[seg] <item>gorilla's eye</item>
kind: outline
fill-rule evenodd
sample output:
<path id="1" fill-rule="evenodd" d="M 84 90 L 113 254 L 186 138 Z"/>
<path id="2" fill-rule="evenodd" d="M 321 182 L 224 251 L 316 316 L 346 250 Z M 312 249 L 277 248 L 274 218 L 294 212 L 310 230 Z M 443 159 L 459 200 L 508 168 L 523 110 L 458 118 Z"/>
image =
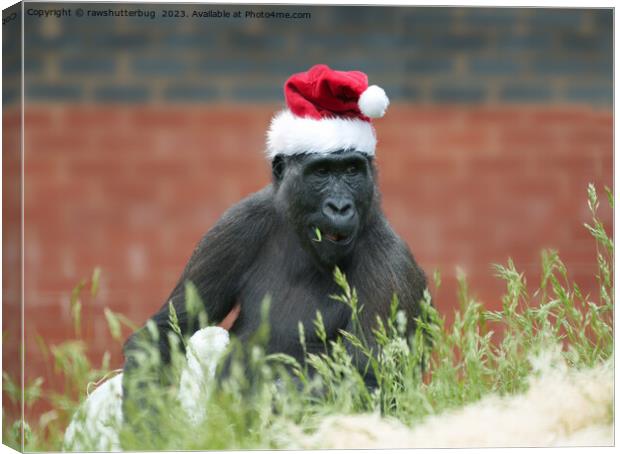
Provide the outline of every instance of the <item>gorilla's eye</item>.
<path id="1" fill-rule="evenodd" d="M 326 166 L 322 165 L 320 166 L 319 166 L 314 169 L 314 173 L 319 176 L 326 176 L 329 174 L 329 170 Z"/>
<path id="2" fill-rule="evenodd" d="M 346 174 L 349 175 L 355 175 L 359 173 L 360 171 L 360 166 L 356 164 L 350 164 L 346 169 Z"/>

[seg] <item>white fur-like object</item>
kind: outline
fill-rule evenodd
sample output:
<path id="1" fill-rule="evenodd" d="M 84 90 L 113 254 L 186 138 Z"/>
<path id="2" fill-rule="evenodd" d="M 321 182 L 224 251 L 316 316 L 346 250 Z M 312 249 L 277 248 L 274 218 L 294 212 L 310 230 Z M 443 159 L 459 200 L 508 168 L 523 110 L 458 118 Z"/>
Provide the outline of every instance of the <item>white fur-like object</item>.
<path id="1" fill-rule="evenodd" d="M 214 327 L 200 330 L 190 338 L 186 352 L 187 364 L 181 374 L 178 398 L 182 406 L 192 423 L 198 424 L 206 418 L 206 409 L 204 404 L 207 400 L 209 379 L 214 376 L 218 360 L 224 352 L 229 342 L 229 332 L 221 328 Z"/>
<path id="2" fill-rule="evenodd" d="M 76 413 L 65 432 L 63 450 L 68 451 L 122 451 L 118 434 L 123 421 L 122 412 L 122 373 L 101 385 L 89 396 Z M 218 361 L 228 345 L 229 335 L 227 331 L 219 327 L 207 327 L 198 331 L 190 338 L 186 354 L 187 363 L 181 374 L 178 396 L 181 406 L 193 424 L 197 424 L 204 420 L 206 413 L 205 405 L 210 382 L 215 373 Z"/>
<path id="3" fill-rule="evenodd" d="M 65 431 L 63 447 L 63 451 L 103 451 L 116 452 L 121 451 L 118 432 L 122 424 L 122 373 L 100 385 L 86 400 L 73 417 L 71 422 Z"/>
<path id="4" fill-rule="evenodd" d="M 613 364 L 609 362 L 591 370 L 570 370 L 562 366 L 543 369 L 538 377 L 532 378 L 528 391 L 523 394 L 506 397 L 493 395 L 460 409 L 430 417 L 415 427 L 409 428 L 395 420 L 381 418 L 377 415 L 336 416 L 325 418 L 316 433 L 307 437 L 301 444 L 304 449 L 338 449 L 453 448 L 504 447 L 612 446 L 614 442 L 613 423 Z"/>
<path id="5" fill-rule="evenodd" d="M 276 114 L 272 120 L 267 135 L 267 155 L 270 160 L 278 154 L 291 155 L 310 153 L 325 154 L 340 150 L 355 150 L 374 157 L 377 140 L 374 129 L 370 122 L 359 119 L 333 118 L 316 119 L 297 117 L 288 110 L 283 110 Z"/>
<path id="6" fill-rule="evenodd" d="M 389 100 L 384 90 L 380 87 L 376 85 L 371 85 L 361 94 L 358 100 L 358 106 L 361 112 L 368 117 L 373 118 L 380 118 L 384 116 L 389 104 Z"/>

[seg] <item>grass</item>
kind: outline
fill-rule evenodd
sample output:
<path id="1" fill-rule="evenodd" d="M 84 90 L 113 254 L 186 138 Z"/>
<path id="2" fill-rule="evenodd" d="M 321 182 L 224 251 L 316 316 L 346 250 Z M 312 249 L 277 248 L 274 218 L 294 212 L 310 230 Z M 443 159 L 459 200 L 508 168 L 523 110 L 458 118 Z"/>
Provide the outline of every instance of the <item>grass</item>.
<path id="1" fill-rule="evenodd" d="M 541 253 L 541 275 L 535 292 L 529 293 L 525 276 L 516 269 L 512 261 L 494 267 L 495 275 L 506 284 L 501 311 L 488 311 L 470 295 L 465 276 L 459 276 L 459 308 L 450 327 L 430 303 L 430 294 L 426 292 L 415 333 L 408 338 L 404 336 L 406 325 L 411 323 L 398 308 L 398 299 L 393 297 L 391 316 L 372 333 L 380 352 L 372 352 L 358 325 L 351 333 L 341 332 L 367 359 L 379 382 L 379 390 L 369 391 L 345 350 L 342 339 L 331 343 L 331 354 L 308 354 L 306 364 L 300 364 L 285 354 L 265 354 L 262 346 L 269 331 L 265 323 L 251 344 L 249 368 L 255 379 L 249 382 L 239 362 L 233 362 L 231 377 L 218 392 L 211 392 L 207 401 L 207 419 L 198 428 L 191 425 L 176 401 L 174 387 L 152 392 L 150 398 L 155 412 L 142 422 L 146 429 L 156 427 L 158 435 L 145 437 L 138 431 L 121 429 L 121 437 L 125 448 L 141 450 L 242 449 L 273 449 L 294 447 L 299 433 L 311 433 L 327 415 L 375 412 L 396 418 L 409 426 L 415 426 L 427 417 L 477 401 L 489 394 L 511 395 L 527 390 L 529 376 L 536 373 L 530 359 L 554 348 L 560 348 L 569 368 L 587 368 L 603 363 L 613 355 L 613 244 L 597 215 L 599 201 L 594 186 L 588 187 L 588 203 L 593 221 L 585 226 L 594 238 L 596 247 L 598 295 L 586 295 L 569 279 L 567 270 L 556 251 L 546 250 Z M 79 295 L 89 283 L 81 282 L 74 292 L 71 306 L 77 338 L 48 348 L 43 342 L 40 346 L 66 384 L 62 392 L 45 391 L 39 378 L 26 386 L 26 406 L 45 398 L 55 409 L 27 423 L 25 450 L 61 450 L 64 428 L 86 394 L 89 385 L 110 373 L 107 354 L 99 365 L 94 365 L 87 358 L 87 346 L 80 338 L 80 314 Z M 342 292 L 334 297 L 335 304 L 345 304 L 352 308 L 354 320 L 364 308 L 342 273 L 336 268 L 334 277 Z M 104 314 L 112 337 L 120 341 L 121 325 L 131 324 L 127 319 L 106 309 Z M 19 447 L 19 424 L 4 418 L 3 441 L 11 446 Z M 19 399 L 19 387 L 5 373 L 3 383 L 4 391 L 14 399 Z M 314 325 L 319 338 L 328 343 L 321 317 L 318 313 Z M 97 294 L 99 274 L 97 270 L 90 279 L 92 296 Z M 173 353 L 174 375 L 183 363 L 183 354 Z M 190 307 L 199 307 L 198 295 L 189 285 Z M 607 189 L 607 201 L 613 209 L 613 197 Z M 313 377 L 307 372 L 310 365 L 319 372 Z M 435 288 L 440 286 L 440 275 L 435 273 Z M 171 311 L 170 322 L 174 328 L 176 314 Z M 300 324 L 300 338 L 304 341 L 306 334 Z"/>

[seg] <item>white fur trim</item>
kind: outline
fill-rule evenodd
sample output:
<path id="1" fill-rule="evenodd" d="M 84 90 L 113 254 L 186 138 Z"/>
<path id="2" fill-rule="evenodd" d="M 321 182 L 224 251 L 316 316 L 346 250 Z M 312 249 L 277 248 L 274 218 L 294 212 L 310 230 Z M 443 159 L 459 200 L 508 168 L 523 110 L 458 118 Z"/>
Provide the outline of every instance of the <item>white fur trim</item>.
<path id="1" fill-rule="evenodd" d="M 340 150 L 355 150 L 374 157 L 376 144 L 376 137 L 374 129 L 370 123 L 361 119 L 327 118 L 319 120 L 294 116 L 289 110 L 283 110 L 275 115 L 271 122 L 267 135 L 267 156 L 272 160 L 277 154 L 291 155 L 307 153 L 314 153 L 325 154 Z"/>
<path id="2" fill-rule="evenodd" d="M 64 435 L 63 451 L 122 451 L 119 434 L 123 424 L 122 401 L 122 372 L 95 389 L 75 413 Z M 221 327 L 206 327 L 196 332 L 190 339 L 186 355 L 187 363 L 181 373 L 178 396 L 181 406 L 193 424 L 201 424 L 207 416 L 206 403 L 217 365 L 229 342 L 229 333 Z"/>
<path id="3" fill-rule="evenodd" d="M 372 85 L 367 88 L 360 96 L 358 100 L 358 105 L 362 113 L 368 117 L 373 118 L 379 118 L 384 116 L 386 110 L 389 105 L 389 100 L 384 90 L 380 87 L 376 85 Z"/>

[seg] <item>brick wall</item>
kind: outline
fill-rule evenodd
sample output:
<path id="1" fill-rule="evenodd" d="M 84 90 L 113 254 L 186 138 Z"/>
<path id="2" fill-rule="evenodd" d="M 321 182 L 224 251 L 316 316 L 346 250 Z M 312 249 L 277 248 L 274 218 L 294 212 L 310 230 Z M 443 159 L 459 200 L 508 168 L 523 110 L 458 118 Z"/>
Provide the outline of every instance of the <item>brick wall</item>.
<path id="1" fill-rule="evenodd" d="M 120 347 L 111 342 L 101 313 L 105 305 L 140 324 L 161 305 L 175 283 L 196 242 L 226 208 L 269 182 L 269 167 L 261 152 L 266 126 L 275 107 L 142 107 L 134 106 L 95 107 L 67 106 L 28 106 L 26 117 L 25 206 L 26 270 L 26 351 L 32 356 L 26 374 L 38 372 L 35 337 L 39 333 L 50 343 L 61 342 L 72 332 L 69 304 L 72 287 L 98 265 L 103 269 L 100 298 L 85 301 L 84 332 L 97 359 L 107 348 L 120 365 Z M 612 186 L 612 121 L 610 113 L 586 107 L 419 107 L 392 105 L 388 117 L 376 124 L 379 137 L 378 165 L 386 215 L 429 274 L 437 267 L 442 271 L 444 284 L 435 298 L 439 309 L 449 317 L 456 304 L 455 267 L 460 266 L 468 275 L 473 291 L 489 308 L 498 308 L 503 285 L 491 276 L 490 264 L 513 258 L 534 285 L 538 278 L 540 248 L 558 248 L 574 279 L 595 297 L 595 249 L 582 224 L 589 219 L 585 191 L 588 182 Z M 603 219 L 610 225 L 612 213 L 603 209 Z"/>
<path id="2" fill-rule="evenodd" d="M 538 256 L 542 247 L 558 248 L 574 279 L 595 297 L 595 249 L 582 225 L 589 217 L 586 202 L 586 183 L 612 186 L 611 39 L 611 10 L 302 7 L 313 14 L 310 22 L 135 19 L 26 18 L 25 229 L 26 379 L 44 373 L 47 386 L 55 383 L 34 342 L 37 334 L 52 344 L 73 336 L 68 304 L 72 287 L 99 265 L 102 269 L 100 296 L 93 300 L 85 296 L 83 332 L 96 362 L 109 349 L 115 367 L 123 364 L 119 345 L 111 340 L 101 311 L 107 306 L 140 324 L 163 303 L 198 239 L 230 205 L 269 182 L 269 164 L 263 159 L 264 135 L 271 116 L 282 104 L 281 85 L 289 74 L 317 62 L 365 70 L 372 81 L 385 87 L 393 102 L 385 118 L 376 122 L 379 139 L 378 161 L 385 213 L 430 275 L 436 267 L 443 272 L 443 286 L 434 296 L 440 311 L 450 318 L 456 303 L 455 266 L 460 266 L 468 275 L 473 293 L 490 308 L 497 308 L 503 285 L 492 276 L 490 264 L 513 257 L 532 285 L 538 281 Z M 9 107 L 18 92 L 8 64 L 6 74 L 4 129 L 16 126 L 18 111 Z M 611 212 L 603 207 L 602 218 L 611 227 Z M 14 61 L 6 38 L 7 62 Z M 288 12 L 301 7 L 281 7 Z"/>

